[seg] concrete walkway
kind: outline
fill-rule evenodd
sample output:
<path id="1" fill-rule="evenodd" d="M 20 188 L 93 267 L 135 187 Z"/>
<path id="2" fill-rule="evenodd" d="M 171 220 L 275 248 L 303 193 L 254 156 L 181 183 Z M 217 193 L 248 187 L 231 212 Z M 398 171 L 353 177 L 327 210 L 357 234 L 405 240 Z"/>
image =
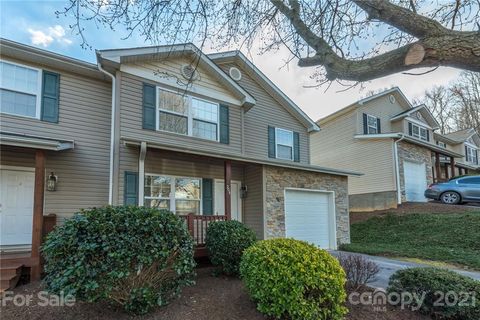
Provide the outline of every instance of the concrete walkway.
<path id="1" fill-rule="evenodd" d="M 330 251 L 331 255 L 338 256 L 340 253 L 348 255 L 359 255 L 363 256 L 376 263 L 380 267 L 380 271 L 375 281 L 368 285 L 375 288 L 387 289 L 389 279 L 392 274 L 399 270 L 410 268 L 419 267 L 432 267 L 428 265 L 404 261 L 388 258 L 363 254 L 340 251 Z M 447 268 L 450 270 L 454 271 L 458 273 L 474 279 L 480 281 L 480 272 L 469 271 Z"/>

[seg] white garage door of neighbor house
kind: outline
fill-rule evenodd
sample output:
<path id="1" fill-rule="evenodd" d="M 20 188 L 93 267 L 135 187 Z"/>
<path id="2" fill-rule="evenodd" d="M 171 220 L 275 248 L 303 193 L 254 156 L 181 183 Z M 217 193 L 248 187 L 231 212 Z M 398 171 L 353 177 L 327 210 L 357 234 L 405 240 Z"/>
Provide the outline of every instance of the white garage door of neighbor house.
<path id="1" fill-rule="evenodd" d="M 285 191 L 285 222 L 286 236 L 311 243 L 325 249 L 335 249 L 335 224 L 332 204 L 330 198 L 332 194 L 327 192 L 291 189 Z"/>
<path id="2" fill-rule="evenodd" d="M 33 198 L 34 196 L 34 171 L 24 171 L 8 170 L 0 169 L 0 245 L 31 245 L 32 236 Z"/>
<path id="3" fill-rule="evenodd" d="M 425 163 L 417 163 L 406 161 L 404 163 L 404 173 L 405 187 L 406 201 L 419 202 L 425 202 L 427 201 L 424 196 L 424 192 L 427 187 L 426 172 L 426 168 Z"/>

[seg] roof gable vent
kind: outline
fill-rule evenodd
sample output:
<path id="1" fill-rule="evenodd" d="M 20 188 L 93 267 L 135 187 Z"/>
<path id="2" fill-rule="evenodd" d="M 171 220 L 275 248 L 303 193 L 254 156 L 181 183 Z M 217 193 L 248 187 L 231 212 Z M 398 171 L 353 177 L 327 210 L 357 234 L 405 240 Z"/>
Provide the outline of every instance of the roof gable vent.
<path id="1" fill-rule="evenodd" d="M 229 74 L 232 79 L 236 81 L 242 80 L 241 79 L 242 75 L 241 71 L 237 68 L 235 67 L 231 67 L 229 70 Z"/>
<path id="2" fill-rule="evenodd" d="M 183 77 L 188 80 L 190 81 L 194 81 L 198 79 L 199 75 L 198 72 L 195 67 L 189 64 L 187 65 L 183 65 L 180 70 Z"/>
<path id="3" fill-rule="evenodd" d="M 395 96 L 393 95 L 389 95 L 389 99 L 390 103 L 394 104 L 396 101 Z"/>

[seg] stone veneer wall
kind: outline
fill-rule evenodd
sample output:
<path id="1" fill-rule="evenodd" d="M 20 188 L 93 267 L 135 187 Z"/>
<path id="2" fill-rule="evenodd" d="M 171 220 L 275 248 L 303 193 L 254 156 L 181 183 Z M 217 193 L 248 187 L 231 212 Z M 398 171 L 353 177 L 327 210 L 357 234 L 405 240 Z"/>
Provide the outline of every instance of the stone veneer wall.
<path id="1" fill-rule="evenodd" d="M 285 237 L 284 188 L 300 188 L 335 191 L 335 199 L 337 238 L 337 244 L 350 243 L 350 230 L 348 204 L 348 178 L 343 176 L 284 168 L 268 166 L 264 166 L 265 200 L 265 238 Z"/>
<path id="2" fill-rule="evenodd" d="M 429 184 L 433 183 L 433 175 L 432 168 L 433 164 L 431 151 L 427 148 L 401 141 L 398 146 L 399 162 L 400 185 L 401 189 L 401 197 L 402 202 L 406 201 L 405 187 L 404 172 L 404 161 L 409 160 L 413 162 L 421 162 L 426 164 L 426 173 L 427 183 Z"/>

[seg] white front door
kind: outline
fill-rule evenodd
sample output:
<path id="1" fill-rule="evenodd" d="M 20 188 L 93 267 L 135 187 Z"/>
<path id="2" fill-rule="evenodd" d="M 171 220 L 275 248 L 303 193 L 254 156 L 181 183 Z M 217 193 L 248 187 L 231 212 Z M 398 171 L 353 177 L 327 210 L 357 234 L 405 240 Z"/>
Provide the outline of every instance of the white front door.
<path id="1" fill-rule="evenodd" d="M 241 182 L 237 181 L 231 181 L 231 216 L 233 220 L 241 221 L 242 211 L 242 204 L 241 200 L 240 195 Z M 214 209 L 215 215 L 225 215 L 224 196 L 224 180 L 215 180 L 215 207 Z"/>
<path id="2" fill-rule="evenodd" d="M 417 202 L 425 202 L 428 200 L 424 197 L 424 193 L 427 187 L 426 170 L 425 163 L 417 163 L 408 161 L 404 161 L 404 177 L 405 189 L 406 201 Z"/>
<path id="3" fill-rule="evenodd" d="M 31 245 L 32 237 L 33 201 L 34 193 L 34 171 L 23 171 L 0 169 L 0 245 L 4 246 L 9 245 Z"/>

